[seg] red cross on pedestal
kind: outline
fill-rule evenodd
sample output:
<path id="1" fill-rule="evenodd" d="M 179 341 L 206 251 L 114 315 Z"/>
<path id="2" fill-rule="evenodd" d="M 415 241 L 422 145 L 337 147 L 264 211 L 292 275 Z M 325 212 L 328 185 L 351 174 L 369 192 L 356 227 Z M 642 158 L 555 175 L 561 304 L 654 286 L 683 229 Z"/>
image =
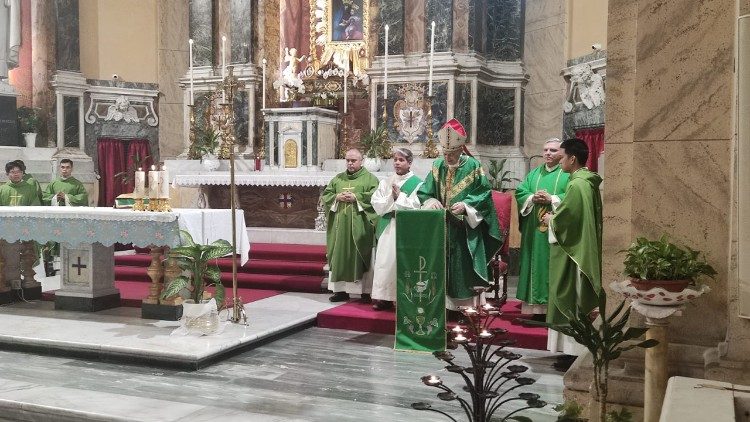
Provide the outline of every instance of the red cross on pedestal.
<path id="1" fill-rule="evenodd" d="M 279 205 L 282 208 L 291 208 L 294 201 L 294 199 L 291 194 L 287 193 L 279 195 L 278 199 Z"/>
<path id="2" fill-rule="evenodd" d="M 81 274 L 81 269 L 86 268 L 87 268 L 87 266 L 81 263 L 81 256 L 77 257 L 77 264 L 75 264 L 75 263 L 71 265 L 72 267 L 77 269 L 77 275 L 80 276 Z"/>

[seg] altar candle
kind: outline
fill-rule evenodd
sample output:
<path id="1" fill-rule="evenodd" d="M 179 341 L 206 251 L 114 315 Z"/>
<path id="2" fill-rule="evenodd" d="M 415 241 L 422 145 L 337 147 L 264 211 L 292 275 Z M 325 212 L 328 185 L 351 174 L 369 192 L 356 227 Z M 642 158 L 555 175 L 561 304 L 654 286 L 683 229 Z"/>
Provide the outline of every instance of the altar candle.
<path id="1" fill-rule="evenodd" d="M 152 165 L 148 175 L 149 183 L 149 198 L 158 198 L 159 190 L 159 172 L 157 172 L 155 167 L 156 166 Z"/>
<path id="2" fill-rule="evenodd" d="M 431 21 L 431 36 L 430 47 L 429 66 L 428 89 L 428 97 L 432 96 L 433 69 L 434 55 L 434 47 L 435 25 L 435 21 Z"/>
<path id="3" fill-rule="evenodd" d="M 145 185 L 145 173 L 140 166 L 136 172 L 135 172 L 134 176 L 135 188 L 134 193 L 136 198 L 142 198 L 146 196 Z"/>
<path id="4" fill-rule="evenodd" d="M 190 92 L 190 100 L 191 98 L 190 104 L 194 106 L 194 87 L 193 64 L 193 48 L 194 40 L 189 38 L 189 70 Z"/>
<path id="5" fill-rule="evenodd" d="M 160 193 L 159 198 L 170 198 L 170 191 L 169 174 L 167 169 L 164 164 L 160 173 L 160 179 L 159 183 L 160 189 Z"/>
<path id="6" fill-rule="evenodd" d="M 226 61 L 225 48 L 226 36 L 222 36 L 221 57 L 222 55 L 222 83 L 226 77 Z M 227 91 L 223 90 L 222 95 L 222 99 L 225 104 L 226 101 L 226 92 Z"/>
<path id="7" fill-rule="evenodd" d="M 348 113 L 347 112 L 347 80 L 349 65 L 349 61 L 348 52 L 345 60 L 344 79 L 343 77 L 344 86 L 343 90 L 344 94 L 344 114 Z"/>
<path id="8" fill-rule="evenodd" d="M 385 38 L 384 42 L 385 46 L 384 53 L 385 51 L 384 60 L 384 90 L 383 97 L 386 101 L 388 94 L 388 55 L 389 33 L 389 25 L 385 25 Z"/>
<path id="9" fill-rule="evenodd" d="M 265 109 L 266 107 L 266 70 L 267 60 L 264 58 L 262 61 L 263 64 L 262 69 L 262 108 Z"/>

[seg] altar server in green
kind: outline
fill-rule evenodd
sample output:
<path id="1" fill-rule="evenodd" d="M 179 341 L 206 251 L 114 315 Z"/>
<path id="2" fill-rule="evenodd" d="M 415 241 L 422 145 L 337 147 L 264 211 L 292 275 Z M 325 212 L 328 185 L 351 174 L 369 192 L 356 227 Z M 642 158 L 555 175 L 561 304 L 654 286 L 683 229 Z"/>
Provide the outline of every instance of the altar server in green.
<path id="1" fill-rule="evenodd" d="M 372 197 L 372 205 L 375 211 L 380 217 L 376 226 L 377 246 L 374 263 L 372 298 L 374 300 L 373 309 L 378 310 L 384 310 L 391 309 L 396 298 L 396 230 L 395 211 L 404 210 L 420 209 L 420 204 L 416 192 L 423 181 L 410 170 L 414 154 L 407 148 L 393 148 L 393 156 L 394 174 L 380 182 Z"/>
<path id="2" fill-rule="evenodd" d="M 547 311 L 549 281 L 548 278 L 550 246 L 547 233 L 548 227 L 541 219 L 547 212 L 555 210 L 562 201 L 569 177 L 568 173 L 563 172 L 559 164 L 561 157 L 559 153 L 561 141 L 555 137 L 545 142 L 543 149 L 544 164 L 532 170 L 516 188 L 515 196 L 518 205 L 521 236 L 520 253 L 520 272 L 516 297 L 522 301 L 522 313 L 539 315 L 543 318 Z"/>
<path id="3" fill-rule="evenodd" d="M 363 156 L 358 149 L 349 149 L 345 155 L 347 170 L 333 177 L 324 191 L 322 197 L 325 208 L 328 212 L 327 241 L 327 258 L 329 266 L 329 278 L 328 289 L 335 293 L 328 299 L 333 302 L 349 300 L 349 294 L 359 294 L 364 302 L 369 302 L 372 285 L 372 277 L 371 264 L 375 230 L 374 224 L 377 216 L 371 205 L 371 198 L 378 185 L 378 179 L 362 166 Z"/>
<path id="4" fill-rule="evenodd" d="M 37 195 L 40 201 L 42 201 L 42 191 L 40 183 L 30 174 L 26 173 L 26 167 L 24 162 L 21 159 L 13 161 L 22 169 L 23 175 L 22 180 L 32 186 L 37 191 Z"/>
<path id="5" fill-rule="evenodd" d="M 489 281 L 488 264 L 502 244 L 496 211 L 491 196 L 491 187 L 478 160 L 463 153 L 467 138 L 465 128 L 455 119 L 450 119 L 437 134 L 443 151 L 443 157 L 435 160 L 431 169 L 418 193 L 423 209 L 447 209 L 447 267 L 446 290 L 447 294 L 446 307 L 451 310 L 457 310 L 457 306 L 467 306 L 472 304 L 475 286 L 487 286 Z"/>
<path id="6" fill-rule="evenodd" d="M 21 165 L 16 161 L 12 161 L 7 163 L 5 167 L 6 173 L 9 179 L 6 183 L 0 186 L 0 206 L 37 206 L 41 205 L 40 199 L 37 191 L 34 185 L 23 180 L 24 173 Z"/>
<path id="7" fill-rule="evenodd" d="M 549 297 L 547 322 L 558 324 L 568 323 L 568 318 L 564 315 L 581 311 L 588 314 L 596 308 L 599 294 L 603 294 L 601 286 L 602 246 L 602 204 L 599 187 L 602 180 L 600 176 L 584 167 L 589 153 L 587 145 L 581 139 L 567 139 L 561 145 L 562 157 L 560 163 L 561 167 L 570 177 L 564 198 L 556 210 L 545 215 L 544 220 L 549 226 L 548 234 L 550 243 Z M 579 354 L 580 350 L 572 340 L 564 336 L 550 335 L 548 339 L 548 348 L 553 351 L 562 351 L 567 354 L 574 355 Z"/>
<path id="8" fill-rule="evenodd" d="M 60 172 L 59 177 L 47 185 L 43 194 L 43 202 L 45 205 L 60 206 L 89 206 L 88 194 L 83 184 L 79 180 L 72 176 L 73 166 L 72 160 L 68 159 L 61 159 L 59 168 Z"/>

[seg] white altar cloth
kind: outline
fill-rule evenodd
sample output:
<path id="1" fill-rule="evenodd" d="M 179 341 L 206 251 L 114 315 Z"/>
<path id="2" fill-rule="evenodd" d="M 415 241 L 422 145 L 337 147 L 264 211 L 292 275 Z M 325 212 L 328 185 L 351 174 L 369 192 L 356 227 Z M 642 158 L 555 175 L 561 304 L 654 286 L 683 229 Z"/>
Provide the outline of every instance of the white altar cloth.
<path id="1" fill-rule="evenodd" d="M 339 172 L 320 171 L 316 172 L 276 171 L 264 171 L 247 174 L 235 174 L 235 184 L 238 186 L 259 186 L 278 187 L 285 186 L 308 187 L 325 187 Z M 174 176 L 173 182 L 176 186 L 189 187 L 196 187 L 210 185 L 223 185 L 228 186 L 230 182 L 230 177 L 228 172 L 212 173 L 184 174 Z M 379 172 L 373 174 L 379 179 L 383 179 L 392 173 Z"/>
<path id="2" fill-rule="evenodd" d="M 196 242 L 206 244 L 218 239 L 224 239 L 231 242 L 231 211 L 227 209 L 176 209 L 171 212 L 138 212 L 126 209 L 121 209 L 90 207 L 36 207 L 0 207 L 0 238 L 9 242 L 34 240 L 41 243 L 50 241 L 69 244 L 74 247 L 81 244 L 99 243 L 106 246 L 116 243 L 131 243 L 140 247 L 147 247 L 151 245 L 174 247 L 180 245 L 179 230 L 187 230 Z M 248 259 L 250 247 L 243 210 L 236 210 L 237 228 L 237 248 L 243 265 Z"/>

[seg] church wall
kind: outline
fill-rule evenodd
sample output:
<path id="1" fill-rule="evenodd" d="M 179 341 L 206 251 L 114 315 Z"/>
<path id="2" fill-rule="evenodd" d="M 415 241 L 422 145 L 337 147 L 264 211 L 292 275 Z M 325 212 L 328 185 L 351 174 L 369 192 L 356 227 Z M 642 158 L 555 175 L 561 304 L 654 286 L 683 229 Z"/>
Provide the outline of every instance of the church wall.
<path id="1" fill-rule="evenodd" d="M 607 0 L 568 0 L 568 42 L 566 48 L 566 57 L 570 59 L 588 54 L 592 52 L 592 44 L 601 44 L 601 49 L 607 49 Z"/>
<path id="2" fill-rule="evenodd" d="M 19 66 L 9 72 L 9 82 L 16 90 L 19 95 L 17 99 L 17 107 L 25 106 L 32 107 L 32 71 L 31 48 L 32 41 L 31 20 L 31 0 L 21 0 L 21 19 L 22 23 L 21 32 L 21 44 L 19 54 Z"/>
<path id="3" fill-rule="evenodd" d="M 162 160 L 179 155 L 184 150 L 184 126 L 185 118 L 183 92 L 179 86 L 179 79 L 187 73 L 189 59 L 188 55 L 189 23 L 189 5 L 183 0 L 159 0 L 157 4 L 158 26 L 157 64 L 158 68 L 158 86 L 162 95 L 159 100 L 159 107 L 160 119 L 158 144 Z M 207 58 L 210 63 L 210 49 Z"/>
<path id="4" fill-rule="evenodd" d="M 99 4 L 98 0 L 79 0 L 79 22 L 81 71 L 85 77 L 99 79 L 99 9 Z"/>
<path id="5" fill-rule="evenodd" d="M 567 19 L 565 2 L 557 0 L 538 0 L 525 3 L 525 32 L 523 46 L 523 59 L 525 68 L 529 76 L 529 80 L 525 87 L 523 129 L 523 145 L 527 156 L 540 154 L 543 143 L 548 138 L 561 136 L 563 115 L 561 106 L 565 98 L 565 82 L 559 73 L 566 65 L 565 49 L 567 44 Z"/>

